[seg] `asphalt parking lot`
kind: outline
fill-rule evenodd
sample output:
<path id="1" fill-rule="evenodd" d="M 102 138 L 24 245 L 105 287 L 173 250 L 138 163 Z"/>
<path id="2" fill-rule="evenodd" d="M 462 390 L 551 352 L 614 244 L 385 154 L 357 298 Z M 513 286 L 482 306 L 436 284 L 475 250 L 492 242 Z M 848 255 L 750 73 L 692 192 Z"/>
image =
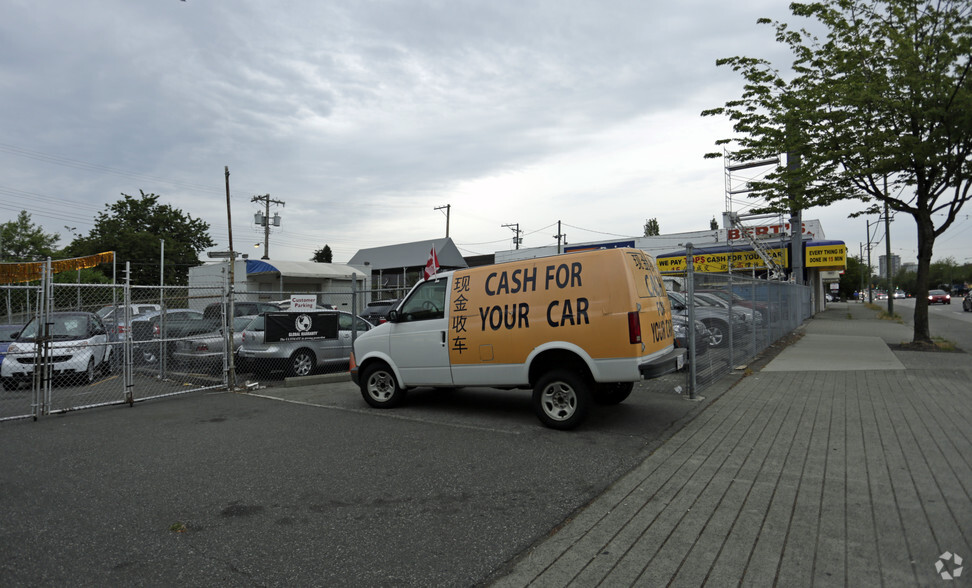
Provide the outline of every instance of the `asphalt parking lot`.
<path id="1" fill-rule="evenodd" d="M 597 408 L 581 429 L 564 433 L 543 428 L 533 414 L 528 392 L 470 389 L 453 392 L 413 390 L 407 406 L 393 410 L 370 410 L 350 382 L 259 389 L 249 393 L 205 392 L 28 420 L 0 422 L 3 476 L 0 485 L 0 583 L 7 585 L 179 584 L 184 585 L 472 585 L 484 582 L 521 552 L 545 536 L 641 460 L 701 406 L 675 393 L 672 387 L 639 385 L 632 397 L 621 406 Z"/>

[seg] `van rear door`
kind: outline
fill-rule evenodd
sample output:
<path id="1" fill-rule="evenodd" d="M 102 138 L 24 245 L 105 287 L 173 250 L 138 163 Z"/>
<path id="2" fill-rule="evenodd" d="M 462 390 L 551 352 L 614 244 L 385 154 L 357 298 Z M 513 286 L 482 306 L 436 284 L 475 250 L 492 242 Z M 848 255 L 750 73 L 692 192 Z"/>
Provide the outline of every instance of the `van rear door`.
<path id="1" fill-rule="evenodd" d="M 447 333 L 446 297 L 452 274 L 446 277 L 425 281 L 415 286 L 398 310 L 397 318 L 389 327 L 390 356 L 394 358 L 405 386 L 448 386 L 453 384 L 448 352 Z"/>

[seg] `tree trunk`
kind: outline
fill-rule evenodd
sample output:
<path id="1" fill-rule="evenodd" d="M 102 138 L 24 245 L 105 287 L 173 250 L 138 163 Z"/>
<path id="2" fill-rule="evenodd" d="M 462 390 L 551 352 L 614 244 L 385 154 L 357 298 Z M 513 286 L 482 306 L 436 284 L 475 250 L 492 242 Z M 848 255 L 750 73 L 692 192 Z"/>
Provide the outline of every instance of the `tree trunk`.
<path id="1" fill-rule="evenodd" d="M 918 248 L 916 281 L 913 343 L 931 344 L 928 315 L 928 298 L 930 266 L 935 238 L 934 227 L 930 214 L 925 215 L 916 215 Z"/>

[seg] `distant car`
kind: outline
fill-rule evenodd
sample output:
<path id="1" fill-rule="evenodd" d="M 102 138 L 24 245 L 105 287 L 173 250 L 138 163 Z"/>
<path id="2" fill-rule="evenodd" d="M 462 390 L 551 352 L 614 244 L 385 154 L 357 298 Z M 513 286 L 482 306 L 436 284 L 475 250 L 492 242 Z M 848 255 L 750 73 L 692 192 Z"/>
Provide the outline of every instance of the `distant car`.
<path id="1" fill-rule="evenodd" d="M 0 364 L 1 366 L 7 350 L 10 343 L 14 340 L 16 335 L 23 329 L 23 325 L 0 325 Z"/>
<path id="2" fill-rule="evenodd" d="M 203 313 L 197 310 L 180 308 L 167 309 L 163 312 L 147 313 L 131 320 L 129 333 L 134 345 L 134 358 L 137 363 L 156 363 L 160 344 L 158 340 L 161 336 L 160 329 L 163 319 L 167 324 L 171 322 L 180 324 L 193 320 L 202 321 Z"/>
<path id="3" fill-rule="evenodd" d="M 130 325 L 125 322 L 125 305 L 110 305 L 104 307 L 97 312 L 98 317 L 103 321 L 107 330 L 117 336 L 112 340 L 124 340 L 127 338 Z M 157 314 L 161 309 L 161 305 L 149 303 L 130 304 L 128 310 L 131 321 L 141 317 Z"/>
<path id="4" fill-rule="evenodd" d="M 894 300 L 895 299 L 902 299 L 906 298 L 906 295 L 904 291 L 900 290 L 896 290 L 893 295 Z"/>
<path id="5" fill-rule="evenodd" d="M 50 363 L 53 376 L 77 384 L 94 382 L 99 372 L 107 375 L 111 370 L 111 350 L 108 333 L 104 324 L 96 314 L 87 312 L 56 312 L 48 315 L 51 356 Z M 5 389 L 13 389 L 32 378 L 36 360 L 36 344 L 43 334 L 41 322 L 36 317 L 28 322 L 9 346 L 4 360 L 0 365 L 0 379 Z"/>
<path id="6" fill-rule="evenodd" d="M 269 342 L 265 342 L 267 313 L 260 314 L 245 327 L 241 345 L 238 351 L 241 371 L 249 369 L 259 373 L 266 373 L 283 370 L 288 376 L 309 376 L 316 368 L 347 364 L 352 350 L 352 325 L 358 333 L 367 331 L 373 328 L 372 324 L 360 317 L 354 317 L 349 313 L 341 311 L 314 311 L 312 312 L 286 312 L 282 314 L 296 318 L 301 315 L 324 314 L 337 315 L 338 338 L 318 338 Z"/>
<path id="7" fill-rule="evenodd" d="M 359 315 L 373 325 L 378 325 L 387 321 L 388 312 L 397 308 L 401 301 L 400 297 L 395 299 L 372 301 L 367 304 L 365 310 Z"/>
<path id="8" fill-rule="evenodd" d="M 186 339 L 175 342 L 172 359 L 191 369 L 222 369 L 225 352 L 225 336 L 221 329 L 210 333 L 196 335 Z M 234 355 L 241 345 L 244 329 L 255 319 L 255 315 L 243 315 L 235 318 L 233 322 L 233 349 Z"/>
<path id="9" fill-rule="evenodd" d="M 677 347 L 684 348 L 689 348 L 689 334 L 687 329 L 688 321 L 685 316 L 677 314 L 672 314 L 672 318 L 673 332 Z M 695 334 L 695 355 L 697 358 L 707 353 L 709 348 L 709 331 L 701 321 L 697 320 L 695 322 L 696 331 Z"/>
<path id="10" fill-rule="evenodd" d="M 711 305 L 696 298 L 694 313 L 695 318 L 703 323 L 709 332 L 709 345 L 713 347 L 723 347 L 728 345 L 729 341 L 730 328 L 739 335 L 751 328 L 746 322 L 741 312 L 734 311 L 731 316 L 727 309 Z M 672 314 L 688 317 L 687 298 L 684 292 L 668 292 Z"/>
<path id="11" fill-rule="evenodd" d="M 963 300 L 963 311 L 968 312 L 972 312 L 972 293 L 967 293 Z"/>
<path id="12" fill-rule="evenodd" d="M 928 294 L 928 298 L 929 304 L 934 304 L 938 303 L 945 304 L 951 304 L 951 297 L 948 293 L 943 290 L 936 289 L 934 290 L 929 290 Z"/>

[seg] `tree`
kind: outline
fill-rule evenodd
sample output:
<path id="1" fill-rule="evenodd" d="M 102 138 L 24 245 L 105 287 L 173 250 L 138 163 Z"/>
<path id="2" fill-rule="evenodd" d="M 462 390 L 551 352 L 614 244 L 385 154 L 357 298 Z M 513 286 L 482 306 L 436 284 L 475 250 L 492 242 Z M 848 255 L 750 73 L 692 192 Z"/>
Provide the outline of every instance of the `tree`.
<path id="1" fill-rule="evenodd" d="M 651 219 L 647 220 L 644 226 L 644 236 L 656 236 L 660 235 L 660 231 L 659 224 L 656 218 Z"/>
<path id="2" fill-rule="evenodd" d="M 323 248 L 315 251 L 313 257 L 312 255 L 311 261 L 323 263 L 332 263 L 332 252 L 329 246 L 326 243 Z"/>
<path id="3" fill-rule="evenodd" d="M 726 102 L 724 107 L 703 111 L 702 116 L 725 115 L 732 121 L 736 137 L 715 142 L 722 147 L 737 141 L 731 157 L 739 161 L 764 159 L 788 153 L 786 163 L 752 184 L 752 196 L 767 202 L 758 212 L 780 212 L 826 205 L 841 200 L 859 200 L 862 208 L 851 216 L 881 212 L 881 206 L 910 215 L 917 224 L 918 242 L 913 343 L 930 344 L 927 297 L 929 270 L 935 240 L 953 224 L 972 188 L 972 24 L 969 0 L 829 0 L 822 2 L 790 4 L 793 15 L 817 20 L 828 32 L 823 43 L 804 29 L 796 30 L 775 21 L 776 40 L 789 46 L 795 56 L 789 81 L 766 60 L 743 57 L 722 58 L 716 63 L 741 73 L 746 81 L 741 99 Z M 720 157 L 723 153 L 708 153 L 705 157 Z"/>
<path id="4" fill-rule="evenodd" d="M 88 235 L 75 239 L 67 249 L 73 256 L 80 256 L 113 250 L 122 269 L 126 261 L 131 262 L 131 281 L 136 284 L 159 284 L 159 262 L 161 254 L 161 240 L 165 241 L 163 284 L 187 284 L 189 267 L 200 265 L 199 252 L 215 244 L 209 235 L 209 224 L 199 219 L 195 219 L 172 206 L 158 203 L 160 196 L 153 194 L 145 194 L 142 190 L 138 199 L 124 193 L 122 199 L 110 205 L 95 218 L 95 226 Z"/>
<path id="5" fill-rule="evenodd" d="M 719 226 L 719 224 L 714 216 L 710 221 L 710 229 L 713 230 L 718 230 Z"/>
<path id="6" fill-rule="evenodd" d="M 46 234 L 42 228 L 32 222 L 30 214 L 23 209 L 14 220 L 0 224 L 0 261 L 8 262 L 25 261 L 38 261 L 53 255 L 55 245 L 60 238 L 59 234 Z"/>

